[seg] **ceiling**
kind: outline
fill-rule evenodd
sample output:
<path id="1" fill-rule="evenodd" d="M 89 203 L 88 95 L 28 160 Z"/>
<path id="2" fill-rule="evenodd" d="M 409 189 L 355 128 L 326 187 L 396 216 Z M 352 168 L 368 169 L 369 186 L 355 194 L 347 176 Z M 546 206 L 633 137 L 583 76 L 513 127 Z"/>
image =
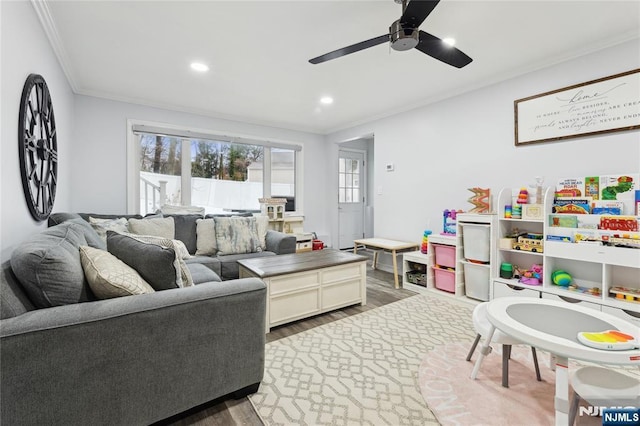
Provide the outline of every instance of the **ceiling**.
<path id="1" fill-rule="evenodd" d="M 401 7 L 392 0 L 325 1 L 100 1 L 96 0 L 74 1 L 50 0 L 35 6 L 75 93 L 254 123 L 322 134 L 431 103 L 640 36 L 640 0 L 628 1 L 524 1 L 442 0 L 419 28 L 439 37 L 455 37 L 458 48 L 473 58 L 473 63 L 459 70 L 414 50 L 395 52 L 384 44 L 317 65 L 308 62 L 312 57 L 387 33 L 389 25 L 401 16 Z M 188 67 L 192 60 L 209 64 L 210 71 L 198 74 Z M 322 105 L 318 100 L 327 94 L 334 98 L 334 104 Z"/>

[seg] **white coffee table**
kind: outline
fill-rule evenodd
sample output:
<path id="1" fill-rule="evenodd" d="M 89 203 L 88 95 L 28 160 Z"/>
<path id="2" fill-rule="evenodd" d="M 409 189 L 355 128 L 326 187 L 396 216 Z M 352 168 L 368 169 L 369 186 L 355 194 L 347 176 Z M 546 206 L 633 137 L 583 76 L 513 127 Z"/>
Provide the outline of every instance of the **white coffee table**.
<path id="1" fill-rule="evenodd" d="M 584 345 L 577 340 L 577 333 L 583 331 L 591 331 L 595 332 L 616 329 L 640 339 L 640 328 L 630 322 L 606 313 L 556 300 L 516 297 L 494 298 L 487 306 L 487 315 L 492 326 L 484 341 L 481 353 L 475 363 L 471 378 L 475 380 L 484 356 L 483 353 L 487 353 L 494 331 L 497 329 L 523 343 L 549 352 L 556 356 L 555 413 L 555 425 L 567 425 L 569 407 L 568 359 L 572 359 L 604 364 L 640 366 L 640 349 L 620 351 L 611 351 L 592 348 Z"/>

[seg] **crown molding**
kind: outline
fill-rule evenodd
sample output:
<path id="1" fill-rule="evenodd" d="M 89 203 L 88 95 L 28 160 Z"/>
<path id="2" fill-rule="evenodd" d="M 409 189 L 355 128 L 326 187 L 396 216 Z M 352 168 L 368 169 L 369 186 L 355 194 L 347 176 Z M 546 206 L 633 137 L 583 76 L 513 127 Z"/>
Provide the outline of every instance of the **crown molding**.
<path id="1" fill-rule="evenodd" d="M 71 88 L 74 93 L 78 93 L 79 92 L 77 83 L 65 49 L 62 43 L 55 24 L 50 12 L 47 0 L 31 0 L 31 2 L 39 19 L 43 29 L 48 39 Z"/>

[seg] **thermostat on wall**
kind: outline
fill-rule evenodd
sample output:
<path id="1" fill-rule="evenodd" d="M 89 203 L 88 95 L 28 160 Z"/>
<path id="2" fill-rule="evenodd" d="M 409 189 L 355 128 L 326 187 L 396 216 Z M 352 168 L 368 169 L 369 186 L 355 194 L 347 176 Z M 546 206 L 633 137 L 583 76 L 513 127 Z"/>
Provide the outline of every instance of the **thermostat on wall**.
<path id="1" fill-rule="evenodd" d="M 386 165 L 386 171 L 389 172 L 394 171 L 394 165 L 393 163 L 389 163 L 387 164 Z"/>

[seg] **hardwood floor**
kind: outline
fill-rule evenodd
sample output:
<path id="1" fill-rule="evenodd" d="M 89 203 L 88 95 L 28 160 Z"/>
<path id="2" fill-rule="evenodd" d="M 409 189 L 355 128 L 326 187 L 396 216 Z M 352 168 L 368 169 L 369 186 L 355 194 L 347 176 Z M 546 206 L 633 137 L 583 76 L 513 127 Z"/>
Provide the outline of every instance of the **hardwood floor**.
<path id="1" fill-rule="evenodd" d="M 410 290 L 394 288 L 393 274 L 368 267 L 367 272 L 367 304 L 363 306 L 352 306 L 273 328 L 267 336 L 267 343 L 325 324 L 388 304 L 418 294 Z M 238 400 L 230 399 L 219 399 L 159 423 L 163 425 L 184 426 L 190 425 L 209 426 L 254 425 L 262 425 L 262 421 L 255 412 L 247 397 Z"/>

